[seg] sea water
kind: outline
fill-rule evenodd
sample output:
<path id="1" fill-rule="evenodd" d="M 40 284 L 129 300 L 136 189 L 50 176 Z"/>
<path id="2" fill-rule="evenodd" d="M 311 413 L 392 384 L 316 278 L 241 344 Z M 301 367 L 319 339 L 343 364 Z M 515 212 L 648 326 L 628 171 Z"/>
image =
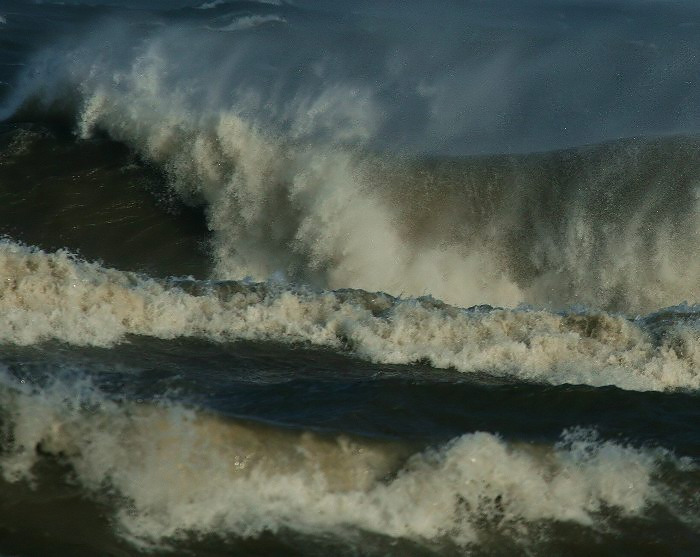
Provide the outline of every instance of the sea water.
<path id="1" fill-rule="evenodd" d="M 219 1 L 4 1 L 0 6 L 0 552 L 7 555 L 693 555 L 700 550 L 700 131 L 700 9 L 694 2 L 533 0 L 443 2 Z"/>

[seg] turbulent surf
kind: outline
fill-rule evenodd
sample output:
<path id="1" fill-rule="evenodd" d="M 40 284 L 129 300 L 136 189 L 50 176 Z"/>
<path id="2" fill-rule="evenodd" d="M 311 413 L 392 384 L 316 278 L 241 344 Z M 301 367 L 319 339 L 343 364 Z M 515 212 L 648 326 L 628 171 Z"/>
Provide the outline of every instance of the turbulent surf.
<path id="1" fill-rule="evenodd" d="M 698 395 L 700 380 L 700 97 L 695 81 L 699 11 L 692 2 L 474 2 L 441 4 L 298 1 L 8 2 L 0 7 L 0 553 L 11 555 L 254 554 L 488 555 L 693 554 L 700 546 Z"/>

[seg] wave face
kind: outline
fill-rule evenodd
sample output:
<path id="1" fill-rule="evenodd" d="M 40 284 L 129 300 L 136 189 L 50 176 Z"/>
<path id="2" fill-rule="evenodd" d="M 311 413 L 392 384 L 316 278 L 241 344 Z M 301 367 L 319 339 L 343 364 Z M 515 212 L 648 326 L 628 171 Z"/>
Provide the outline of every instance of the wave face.
<path id="1" fill-rule="evenodd" d="M 309 535 L 333 532 L 349 540 L 359 532 L 465 547 L 487 540 L 494 527 L 514 538 L 519 546 L 533 544 L 546 524 L 571 523 L 602 532 L 617 520 L 644 516 L 649 512 L 664 512 L 681 522 L 694 520 L 683 508 L 698 501 L 686 501 L 676 488 L 691 480 L 698 468 L 688 459 L 680 459 L 662 449 L 638 448 L 601 440 L 594 431 L 570 430 L 553 446 L 518 445 L 487 433 L 466 434 L 441 446 L 414 453 L 401 444 L 287 431 L 224 420 L 174 404 L 119 403 L 108 400 L 86 382 L 54 382 L 38 392 L 5 376 L 1 388 L 3 433 L 13 440 L 0 457 L 0 469 L 7 482 L 31 479 L 38 459 L 60 458 L 74 469 L 76 481 L 96 497 L 117 499 L 116 519 L 125 536 L 142 548 L 154 548 L 191 534 L 230 533 L 245 537 L 291 529 Z"/>
<path id="2" fill-rule="evenodd" d="M 221 33 L 182 23 L 144 29 L 112 22 L 78 43 L 38 56 L 3 112 L 21 120 L 39 109 L 69 114 L 82 138 L 104 132 L 164 170 L 173 191 L 188 203 L 205 205 L 215 264 L 212 278 L 265 280 L 272 275 L 326 289 L 353 288 L 414 296 L 429 294 L 461 307 L 482 303 L 512 307 L 521 303 L 557 308 L 578 304 L 633 314 L 697 299 L 700 280 L 698 249 L 698 140 L 693 137 L 623 141 L 538 155 L 465 158 L 380 153 L 391 121 L 381 96 L 351 68 L 318 59 L 304 37 L 309 28 L 294 18 L 294 10 L 267 4 L 257 32 Z M 280 50 L 298 47 L 297 65 L 314 70 L 301 81 Z M 327 47 L 341 59 L 346 55 L 331 44 Z"/>
<path id="3" fill-rule="evenodd" d="M 76 143 L 73 137 L 45 124 L 0 125 L 0 234 L 31 245 L 38 245 L 52 251 L 67 247 L 82 257 L 125 270 L 133 270 L 155 276 L 187 276 L 206 277 L 210 268 L 208 253 L 208 236 L 202 212 L 182 206 L 168 190 L 159 173 L 133 157 L 124 146 L 102 138 Z"/>

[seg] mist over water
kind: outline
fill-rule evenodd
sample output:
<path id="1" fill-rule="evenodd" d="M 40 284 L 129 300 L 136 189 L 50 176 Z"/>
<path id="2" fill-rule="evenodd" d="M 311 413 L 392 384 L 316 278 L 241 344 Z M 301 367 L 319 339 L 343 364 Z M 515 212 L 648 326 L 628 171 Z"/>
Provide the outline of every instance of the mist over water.
<path id="1" fill-rule="evenodd" d="M 231 110 L 245 114 L 262 127 L 273 125 L 296 138 L 362 139 L 385 148 L 456 155 L 549 150 L 627 137 L 697 131 L 698 117 L 694 70 L 697 55 L 698 9 L 693 2 L 643 2 L 632 0 L 601 2 L 502 1 L 488 2 L 446 2 L 428 7 L 419 2 L 404 2 L 400 8 L 390 3 L 281 2 L 157 3 L 96 2 L 68 11 L 77 20 L 80 13 L 91 24 L 63 41 L 65 47 L 84 55 L 74 60 L 80 67 L 104 65 L 102 78 L 109 83 L 116 71 L 128 72 L 137 58 L 149 52 L 160 55 L 158 70 L 169 72 L 170 79 L 202 111 Z M 40 14 L 58 10 L 49 3 L 41 3 Z M 55 71 L 65 70 L 65 64 L 53 64 Z"/>
<path id="2" fill-rule="evenodd" d="M 697 395 L 700 384 L 700 94 L 697 83 L 700 8 L 695 2 L 532 0 L 401 2 L 269 0 L 4 2 L 0 9 L 0 551 L 19 555 L 172 554 L 583 555 L 694 554 L 699 546 Z"/>

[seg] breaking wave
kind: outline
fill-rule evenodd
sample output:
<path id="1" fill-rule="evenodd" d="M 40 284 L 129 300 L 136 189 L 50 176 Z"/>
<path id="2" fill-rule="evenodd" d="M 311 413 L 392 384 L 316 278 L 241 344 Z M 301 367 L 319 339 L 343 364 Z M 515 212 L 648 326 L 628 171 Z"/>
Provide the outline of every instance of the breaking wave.
<path id="1" fill-rule="evenodd" d="M 285 529 L 313 535 L 331 531 L 341 536 L 360 531 L 413 540 L 447 541 L 462 546 L 479 542 L 485 531 L 496 530 L 525 544 L 543 523 L 572 522 L 595 530 L 604 529 L 611 517 L 643 517 L 651 508 L 661 509 L 684 522 L 693 518 L 684 514 L 682 498 L 673 488 L 674 481 L 684 483 L 697 467 L 690 459 L 679 459 L 664 449 L 636 448 L 600 439 L 593 430 L 565 430 L 556 446 L 513 444 L 489 433 L 466 434 L 438 447 L 417 452 L 399 443 L 292 431 L 223 419 L 173 403 L 114 402 L 105 398 L 86 381 L 69 383 L 56 380 L 39 391 L 4 376 L 0 389 L 3 440 L 0 469 L 7 482 L 32 481 L 34 465 L 42 458 L 57 458 L 71 466 L 77 482 L 95 497 L 118 497 L 115 515 L 121 534 L 144 548 L 195 533 L 249 537 Z"/>
<path id="2" fill-rule="evenodd" d="M 144 335 L 167 339 L 183 336 L 198 337 L 218 342 L 242 339 L 308 344 L 347 351 L 376 363 L 406 364 L 421 361 L 438 368 L 451 368 L 463 372 L 487 372 L 495 375 L 554 384 L 614 385 L 635 390 L 700 389 L 700 312 L 697 307 L 680 306 L 632 320 L 619 315 L 596 311 L 564 312 L 524 309 L 503 309 L 481 306 L 464 310 L 428 297 L 409 299 L 358 290 L 318 291 L 271 282 L 170 280 L 158 280 L 78 260 L 66 252 L 47 253 L 6 241 L 0 243 L 0 308 L 4 317 L 0 325 L 0 341 L 29 345 L 49 338 L 80 345 L 107 346 L 125 340 L 127 335 Z"/>
<path id="3" fill-rule="evenodd" d="M 41 112 L 68 111 L 81 138 L 104 132 L 164 170 L 173 191 L 188 203 L 204 205 L 212 235 L 213 278 L 266 280 L 273 276 L 323 289 L 353 288 L 412 296 L 431 295 L 461 307 L 484 303 L 512 307 L 524 303 L 561 310 L 573 304 L 635 314 L 700 298 L 698 180 L 700 143 L 693 137 L 630 140 L 543 154 L 456 158 L 393 154 L 378 145 L 387 110 L 376 90 L 352 77 L 343 78 L 320 62 L 302 83 L 286 72 L 270 74 L 277 46 L 260 52 L 255 34 L 234 41 L 234 55 L 210 56 L 202 68 L 202 53 L 223 51 L 222 39 L 207 35 L 191 41 L 191 29 L 171 28 L 132 38 L 132 47 L 121 50 L 110 46 L 136 31 L 115 25 L 81 44 L 39 56 L 2 112 L 19 120 Z"/>
<path id="4" fill-rule="evenodd" d="M 700 525 L 699 453 L 694 421 L 700 377 L 700 93 L 695 86 L 696 7 L 622 1 L 586 6 L 566 2 L 404 3 L 234 0 L 6 2 L 0 18 L 0 345 L 0 532 L 3 552 L 28 554 L 149 552 L 205 554 L 549 554 L 612 552 L 692 552 Z"/>

